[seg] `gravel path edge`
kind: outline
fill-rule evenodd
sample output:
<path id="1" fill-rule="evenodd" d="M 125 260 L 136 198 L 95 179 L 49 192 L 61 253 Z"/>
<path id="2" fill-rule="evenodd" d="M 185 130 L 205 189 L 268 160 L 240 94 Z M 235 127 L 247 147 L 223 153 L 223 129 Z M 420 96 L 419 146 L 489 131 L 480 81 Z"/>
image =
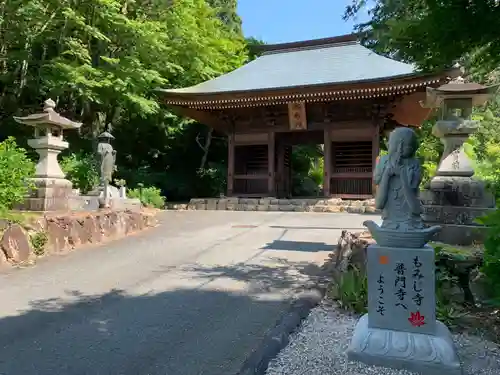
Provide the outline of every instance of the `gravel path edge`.
<path id="1" fill-rule="evenodd" d="M 325 288 L 316 287 L 316 288 L 301 292 L 293 301 L 289 309 L 278 321 L 275 327 L 265 336 L 260 345 L 246 360 L 237 375 L 265 375 L 270 362 L 277 356 L 280 351 L 288 345 L 289 341 L 289 336 L 299 327 L 301 323 L 309 314 L 311 310 L 317 306 L 323 299 L 326 292 Z"/>

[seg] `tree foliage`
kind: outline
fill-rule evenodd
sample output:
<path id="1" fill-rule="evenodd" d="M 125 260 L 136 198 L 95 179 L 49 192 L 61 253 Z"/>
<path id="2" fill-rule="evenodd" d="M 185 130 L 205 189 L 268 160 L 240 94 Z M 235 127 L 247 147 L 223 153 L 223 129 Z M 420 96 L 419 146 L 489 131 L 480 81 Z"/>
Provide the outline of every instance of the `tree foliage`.
<path id="1" fill-rule="evenodd" d="M 20 136 L 19 141 L 24 146 L 28 133 L 12 121 L 12 115 L 38 112 L 43 101 L 49 97 L 57 101 L 57 110 L 71 119 L 84 122 L 80 134 L 67 134 L 73 151 L 93 152 L 96 136 L 107 126 L 116 137 L 117 160 L 122 177 L 130 175 L 129 184 L 140 182 L 135 176 L 140 175 L 164 190 L 193 185 L 203 152 L 196 147 L 195 137 L 203 128 L 198 124 L 177 117 L 161 105 L 155 89 L 159 87 L 180 87 L 196 84 L 239 67 L 247 58 L 247 47 L 241 32 L 241 23 L 235 11 L 236 0 L 180 0 L 172 1 L 144 0 L 10 0 L 0 2 L 0 120 L 2 124 L 0 140 L 10 135 Z M 223 142 L 219 140 L 212 145 L 213 155 L 208 155 L 219 162 L 222 157 Z M 185 193 L 195 196 L 198 186 Z"/>
<path id="2" fill-rule="evenodd" d="M 84 194 L 87 193 L 96 187 L 99 183 L 99 170 L 96 159 L 93 155 L 76 152 L 63 158 L 60 163 L 62 169 L 66 176 L 73 184 L 73 188 L 80 189 L 80 192 Z"/>
<path id="3" fill-rule="evenodd" d="M 496 0 L 402 0 L 398 1 L 378 0 L 352 0 L 351 5 L 347 7 L 344 18 L 352 18 L 362 10 L 368 10 L 370 20 L 357 26 L 358 31 L 365 33 L 366 42 L 372 47 L 383 53 L 394 55 L 401 59 L 415 63 L 425 70 L 442 69 L 465 57 L 476 65 L 480 65 L 484 72 L 489 72 L 500 64 L 500 3 Z"/>
<path id="4" fill-rule="evenodd" d="M 237 13 L 237 0 L 208 0 L 208 4 L 215 9 L 218 17 L 229 29 L 237 34 L 242 34 L 242 23 L 241 19 Z"/>
<path id="5" fill-rule="evenodd" d="M 26 152 L 23 148 L 18 148 L 14 138 L 10 137 L 0 144 L 0 212 L 3 213 L 7 210 L 12 209 L 15 205 L 23 202 L 30 188 L 35 187 L 30 183 L 29 178 L 33 177 L 35 170 L 35 164 L 27 157 Z"/>
<path id="6" fill-rule="evenodd" d="M 356 26 L 361 33 L 367 46 L 380 53 L 415 64 L 422 69 L 429 71 L 443 69 L 458 61 L 466 68 L 466 73 L 469 79 L 487 84 L 500 83 L 500 3 L 495 0 L 447 0 L 443 1 L 427 0 L 403 0 L 399 1 L 371 0 L 352 0 L 343 17 L 347 19 L 357 16 L 362 10 L 368 10 L 369 20 Z M 500 145 L 500 140 L 498 131 L 500 111 L 500 96 L 495 96 L 485 107 L 475 109 L 475 117 L 481 121 L 479 129 L 469 142 L 469 154 L 475 158 L 477 175 L 496 186 L 498 152 Z M 431 134 L 433 120 L 424 124 L 419 132 L 421 143 L 419 155 L 423 162 L 427 177 L 431 177 L 442 149 L 438 139 Z"/>

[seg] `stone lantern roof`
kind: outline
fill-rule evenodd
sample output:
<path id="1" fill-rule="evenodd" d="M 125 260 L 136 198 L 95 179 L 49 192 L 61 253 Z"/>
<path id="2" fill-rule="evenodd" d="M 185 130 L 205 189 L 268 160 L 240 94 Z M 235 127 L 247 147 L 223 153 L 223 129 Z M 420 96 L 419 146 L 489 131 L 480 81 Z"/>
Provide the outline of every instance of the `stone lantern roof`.
<path id="1" fill-rule="evenodd" d="M 477 83 L 464 83 L 459 81 L 455 81 L 440 86 L 436 88 L 428 87 L 426 90 L 426 100 L 421 103 L 424 108 L 439 108 L 445 99 L 461 99 L 470 98 L 472 101 L 472 106 L 480 106 L 485 104 L 492 95 L 496 93 L 500 86 L 499 84 L 489 86 L 485 86 Z"/>
<path id="2" fill-rule="evenodd" d="M 14 116 L 15 121 L 22 124 L 36 127 L 40 125 L 51 125 L 66 130 L 77 129 L 81 127 L 82 123 L 72 121 L 62 116 L 55 111 L 56 103 L 51 99 L 47 99 L 44 103 L 43 113 L 33 114 L 23 117 L 18 117 Z"/>

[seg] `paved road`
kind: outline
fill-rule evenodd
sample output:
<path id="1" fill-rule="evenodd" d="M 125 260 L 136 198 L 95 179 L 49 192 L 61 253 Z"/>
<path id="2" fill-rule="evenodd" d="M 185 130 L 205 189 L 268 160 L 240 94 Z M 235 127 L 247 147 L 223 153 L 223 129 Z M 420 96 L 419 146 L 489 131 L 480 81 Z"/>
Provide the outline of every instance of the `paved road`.
<path id="1" fill-rule="evenodd" d="M 232 375 L 237 373 L 244 361 L 285 311 L 294 292 L 309 281 L 335 243 L 342 228 L 359 228 L 367 216 L 327 214 L 189 211 L 162 213 L 160 226 L 138 235 L 99 247 L 90 247 L 62 256 L 54 256 L 28 269 L 10 271 L 0 276 L 0 375 Z"/>

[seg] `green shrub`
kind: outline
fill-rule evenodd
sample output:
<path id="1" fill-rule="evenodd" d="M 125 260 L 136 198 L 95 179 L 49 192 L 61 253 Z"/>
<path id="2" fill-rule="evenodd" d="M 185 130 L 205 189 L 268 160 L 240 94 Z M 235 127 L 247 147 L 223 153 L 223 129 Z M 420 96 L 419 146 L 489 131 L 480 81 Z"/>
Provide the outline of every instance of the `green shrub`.
<path id="1" fill-rule="evenodd" d="M 15 205 L 23 202 L 30 189 L 34 188 L 33 182 L 29 180 L 34 176 L 35 169 L 35 165 L 27 156 L 25 149 L 18 147 L 13 136 L 0 143 L 0 210 L 4 211 L 12 209 Z"/>
<path id="2" fill-rule="evenodd" d="M 310 169 L 308 173 L 309 178 L 315 183 L 318 187 L 323 185 L 324 179 L 324 158 L 322 157 L 318 159 L 317 163 L 310 163 L 312 164 Z"/>
<path id="3" fill-rule="evenodd" d="M 153 187 L 145 187 L 139 186 L 138 188 L 129 190 L 127 193 L 130 198 L 135 198 L 139 199 L 144 206 L 158 208 L 163 208 L 165 205 L 166 198 L 161 195 L 160 189 Z"/>
<path id="4" fill-rule="evenodd" d="M 341 273 L 330 285 L 328 289 L 328 297 L 336 300 L 343 309 L 350 310 L 360 314 L 367 312 L 368 298 L 368 292 L 367 277 L 360 272 L 357 268 L 353 268 L 345 272 Z"/>
<path id="5" fill-rule="evenodd" d="M 474 139 L 469 143 L 464 144 L 467 155 L 474 161 L 474 166 L 475 176 L 485 182 L 490 191 L 494 194 L 497 199 L 500 199 L 500 143 L 487 142 L 483 145 L 484 149 L 481 154 L 476 153 L 473 148 L 474 146 Z"/>
<path id="6" fill-rule="evenodd" d="M 96 160 L 92 155 L 83 153 L 74 153 L 61 159 L 61 167 L 66 175 L 66 178 L 72 182 L 74 188 L 78 188 L 84 194 L 95 188 L 99 183 L 99 174 Z"/>
<path id="7" fill-rule="evenodd" d="M 478 220 L 482 224 L 487 226 L 487 233 L 484 245 L 484 261 L 482 271 L 485 274 L 488 287 L 488 291 L 492 298 L 492 302 L 496 304 L 500 304 L 500 208 L 497 208 L 496 210 Z"/>
<path id="8" fill-rule="evenodd" d="M 32 234 L 31 233 L 30 240 L 31 244 L 33 248 L 33 251 L 35 255 L 40 256 L 44 255 L 45 252 L 45 248 L 48 242 L 48 237 L 47 233 L 43 231 L 39 231 Z"/>
<path id="9" fill-rule="evenodd" d="M 224 164 L 218 163 L 208 163 L 208 167 L 197 171 L 197 175 L 199 179 L 199 184 L 203 186 L 196 190 L 205 192 L 206 196 L 218 197 L 220 194 L 224 194 L 226 190 L 227 180 L 227 168 Z"/>

